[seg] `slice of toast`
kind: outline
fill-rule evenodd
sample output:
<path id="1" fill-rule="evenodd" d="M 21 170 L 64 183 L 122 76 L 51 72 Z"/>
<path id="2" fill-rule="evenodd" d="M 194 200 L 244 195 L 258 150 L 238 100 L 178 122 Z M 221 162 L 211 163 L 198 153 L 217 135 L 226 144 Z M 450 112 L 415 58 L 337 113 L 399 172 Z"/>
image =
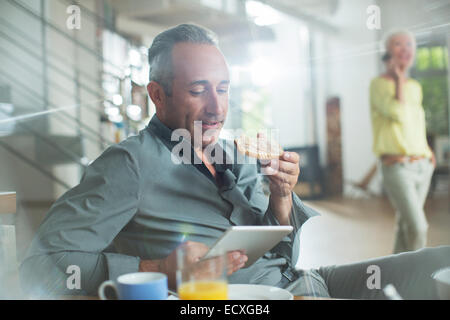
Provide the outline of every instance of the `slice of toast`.
<path id="1" fill-rule="evenodd" d="M 261 136 L 253 138 L 243 135 L 238 138 L 234 140 L 235 143 L 239 152 L 248 156 L 262 160 L 278 159 L 284 152 L 280 145 L 274 141 L 267 140 L 266 138 Z"/>

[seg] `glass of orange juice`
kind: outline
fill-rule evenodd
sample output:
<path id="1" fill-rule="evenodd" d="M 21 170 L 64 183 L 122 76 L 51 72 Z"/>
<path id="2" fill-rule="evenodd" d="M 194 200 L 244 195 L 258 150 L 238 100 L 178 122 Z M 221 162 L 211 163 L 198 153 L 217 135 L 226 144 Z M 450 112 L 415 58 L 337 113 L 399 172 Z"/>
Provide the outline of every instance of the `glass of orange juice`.
<path id="1" fill-rule="evenodd" d="M 181 300 L 228 300 L 227 266 L 226 255 L 224 254 L 211 258 L 202 260 L 195 262 L 189 262 L 185 254 L 187 253 L 180 247 L 177 256 L 177 275 L 178 295 Z"/>

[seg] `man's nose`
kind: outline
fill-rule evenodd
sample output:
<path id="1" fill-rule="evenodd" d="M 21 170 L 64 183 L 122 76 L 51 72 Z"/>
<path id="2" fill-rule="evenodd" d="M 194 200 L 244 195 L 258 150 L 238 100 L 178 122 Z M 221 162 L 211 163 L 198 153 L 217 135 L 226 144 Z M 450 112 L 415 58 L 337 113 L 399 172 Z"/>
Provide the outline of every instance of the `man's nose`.
<path id="1" fill-rule="evenodd" d="M 207 103 L 206 110 L 207 113 L 216 115 L 224 113 L 223 112 L 223 107 L 221 101 L 221 99 L 217 93 L 218 92 L 213 91 L 211 92 L 210 92 Z"/>

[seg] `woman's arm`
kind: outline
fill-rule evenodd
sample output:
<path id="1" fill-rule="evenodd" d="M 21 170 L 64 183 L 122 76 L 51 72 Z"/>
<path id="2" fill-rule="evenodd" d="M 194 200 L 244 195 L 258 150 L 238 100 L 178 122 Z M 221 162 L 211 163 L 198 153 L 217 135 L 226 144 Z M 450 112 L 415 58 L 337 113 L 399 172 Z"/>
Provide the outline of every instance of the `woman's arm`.
<path id="1" fill-rule="evenodd" d="M 403 103 L 398 100 L 397 94 L 399 97 L 403 95 L 403 86 L 402 84 L 400 90 L 396 89 L 400 86 L 396 85 L 395 93 L 390 91 L 387 80 L 381 78 L 377 78 L 372 80 L 370 87 L 370 98 L 371 106 L 374 112 L 380 116 L 392 121 L 401 122 L 403 118 L 404 110 Z"/>
<path id="2" fill-rule="evenodd" d="M 394 64 L 391 68 L 391 72 L 389 72 L 393 75 L 396 89 L 395 92 L 395 98 L 402 104 L 404 104 L 404 83 L 406 82 L 406 78 L 405 73 L 401 71 L 399 67 L 395 65 Z"/>
<path id="3" fill-rule="evenodd" d="M 396 88 L 396 92 L 395 96 L 396 100 L 398 100 L 402 105 L 404 102 L 404 80 L 397 78 L 395 81 Z"/>

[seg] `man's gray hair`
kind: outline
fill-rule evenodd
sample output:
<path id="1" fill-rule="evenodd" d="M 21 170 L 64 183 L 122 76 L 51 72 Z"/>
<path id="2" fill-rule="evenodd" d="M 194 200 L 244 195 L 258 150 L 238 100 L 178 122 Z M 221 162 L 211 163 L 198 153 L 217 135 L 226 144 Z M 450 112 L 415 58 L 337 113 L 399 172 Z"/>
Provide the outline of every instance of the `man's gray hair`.
<path id="1" fill-rule="evenodd" d="M 218 42 L 216 34 L 206 28 L 191 24 L 180 24 L 157 35 L 148 51 L 148 59 L 150 67 L 150 71 L 149 80 L 159 83 L 163 88 L 166 95 L 171 96 L 172 94 L 173 68 L 172 63 L 172 50 L 175 44 L 184 42 L 191 43 L 218 46 Z"/>

